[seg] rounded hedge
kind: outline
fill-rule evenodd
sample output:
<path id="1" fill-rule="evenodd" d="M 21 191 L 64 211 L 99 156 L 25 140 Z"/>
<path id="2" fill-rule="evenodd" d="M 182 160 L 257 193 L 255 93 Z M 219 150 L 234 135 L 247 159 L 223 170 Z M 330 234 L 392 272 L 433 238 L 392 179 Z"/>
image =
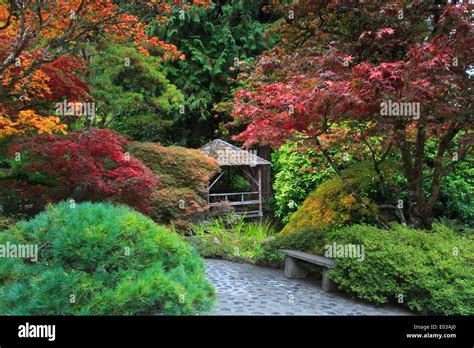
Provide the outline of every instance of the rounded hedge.
<path id="1" fill-rule="evenodd" d="M 276 235 L 276 237 L 263 243 L 259 256 L 259 260 L 264 261 L 276 262 L 283 263 L 285 256 L 278 251 L 284 249 L 296 250 L 310 253 L 318 255 L 324 255 L 324 247 L 327 243 L 326 238 L 326 231 L 312 227 L 304 227 L 299 230 L 289 233 L 284 234 L 280 233 Z"/>
<path id="2" fill-rule="evenodd" d="M 5 258 L 0 264 L 0 294 L 0 313 L 11 315 L 178 315 L 193 314 L 210 309 L 214 299 L 214 289 L 205 278 L 203 262 L 188 243 L 182 237 L 125 206 L 117 206 L 107 203 L 83 203 L 75 205 L 66 201 L 48 208 L 30 221 L 22 221 L 5 231 L 0 232 L 0 245 L 25 244 L 38 246 L 38 259 Z"/>
<path id="3" fill-rule="evenodd" d="M 458 235 L 446 226 L 435 223 L 431 231 L 417 230 L 398 224 L 392 224 L 391 229 L 386 230 L 366 225 L 355 225 L 330 232 L 328 238 L 331 243 L 335 242 L 340 245 L 363 245 L 365 250 L 364 259 L 361 261 L 355 258 L 337 258 L 337 266 L 330 271 L 330 276 L 343 290 L 357 294 L 361 298 L 379 303 L 396 302 L 401 301 L 414 311 L 424 311 L 429 313 L 449 315 L 474 315 L 474 303 L 471 298 L 474 291 L 474 271 L 472 260 L 474 253 L 474 240 Z"/>
<path id="4" fill-rule="evenodd" d="M 165 147 L 156 143 L 144 142 L 132 142 L 128 149 L 131 154 L 152 170 L 155 175 L 160 177 L 160 184 L 153 193 L 151 200 L 151 211 L 149 215 L 154 221 L 164 224 L 173 223 L 176 229 L 182 232 L 187 232 L 192 224 L 204 219 L 208 211 L 208 205 L 205 196 L 208 181 L 219 171 L 219 165 L 215 160 L 202 154 L 199 150 L 175 146 Z"/>

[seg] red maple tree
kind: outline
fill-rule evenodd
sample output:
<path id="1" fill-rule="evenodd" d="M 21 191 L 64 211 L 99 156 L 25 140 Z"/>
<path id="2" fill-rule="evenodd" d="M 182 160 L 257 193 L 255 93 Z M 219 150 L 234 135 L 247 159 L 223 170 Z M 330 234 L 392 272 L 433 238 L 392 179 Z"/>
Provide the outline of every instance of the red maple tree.
<path id="1" fill-rule="evenodd" d="M 441 178 L 452 169 L 456 162 L 464 158 L 472 146 L 472 81 L 470 75 L 474 58 L 474 38 L 470 16 L 472 5 L 454 3 L 434 8 L 425 3 L 414 1 L 409 3 L 396 1 L 368 2 L 369 3 L 328 1 L 323 6 L 317 2 L 310 11 L 305 3 L 305 10 L 308 14 L 283 25 L 283 37 L 280 45 L 262 57 L 255 72 L 244 80 L 248 87 L 237 92 L 234 101 L 234 125 L 247 124 L 246 129 L 234 138 L 249 146 L 256 144 L 269 144 L 276 147 L 297 135 L 304 134 L 313 145 L 322 151 L 335 170 L 339 173 L 327 150 L 333 141 L 346 143 L 349 147 L 364 145 L 369 150 L 379 179 L 383 181 L 380 166 L 391 152 L 397 151 L 401 158 L 400 165 L 407 182 L 409 219 L 415 227 L 431 228 L 434 204 L 438 198 Z M 385 115 L 382 109 L 385 103 L 408 108 L 410 112 Z M 437 152 L 433 162 L 426 159 L 426 143 L 432 139 L 436 142 Z M 430 187 L 428 196 L 424 191 L 424 184 Z"/>
<path id="2" fill-rule="evenodd" d="M 20 159 L 15 169 L 18 187 L 24 199 L 38 204 L 69 199 L 77 201 L 95 201 L 112 200 L 116 202 L 126 204 L 144 213 L 149 213 L 151 209 L 151 197 L 158 180 L 150 170 L 138 160 L 126 153 L 124 148 L 128 142 L 124 137 L 120 136 L 109 130 L 97 129 L 91 129 L 78 132 L 71 132 L 67 136 L 53 135 L 42 135 L 10 146 L 9 153 L 11 157 Z M 39 210 L 44 207 L 34 207 Z"/>

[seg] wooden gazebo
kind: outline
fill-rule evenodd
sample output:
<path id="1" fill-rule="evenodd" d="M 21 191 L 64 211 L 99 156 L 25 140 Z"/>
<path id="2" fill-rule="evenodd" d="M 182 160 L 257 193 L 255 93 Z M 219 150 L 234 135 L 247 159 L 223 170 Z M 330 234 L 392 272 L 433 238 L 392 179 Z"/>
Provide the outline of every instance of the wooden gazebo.
<path id="1" fill-rule="evenodd" d="M 208 184 L 207 197 L 208 203 L 211 208 L 221 204 L 222 201 L 227 201 L 238 215 L 245 214 L 245 217 L 263 217 L 262 190 L 262 170 L 263 166 L 270 166 L 270 162 L 256 155 L 253 151 L 249 151 L 242 149 L 220 139 L 216 139 L 200 148 L 200 151 L 207 156 L 214 158 L 220 164 L 222 171 Z M 225 172 L 226 168 L 231 166 L 239 168 L 244 175 L 248 178 L 253 189 L 249 192 L 245 192 L 213 193 L 212 190 L 216 183 L 221 179 Z M 267 169 L 266 173 L 270 173 Z"/>

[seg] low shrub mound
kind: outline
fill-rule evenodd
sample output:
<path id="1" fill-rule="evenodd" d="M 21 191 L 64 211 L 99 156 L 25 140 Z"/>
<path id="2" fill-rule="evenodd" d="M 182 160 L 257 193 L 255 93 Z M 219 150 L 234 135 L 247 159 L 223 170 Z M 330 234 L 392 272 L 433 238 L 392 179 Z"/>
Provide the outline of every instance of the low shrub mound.
<path id="1" fill-rule="evenodd" d="M 335 175 L 334 171 L 331 167 L 326 165 L 326 162 L 322 153 L 318 153 L 310 148 L 304 150 L 299 148 L 303 141 L 295 142 L 290 142 L 286 143 L 277 150 L 272 153 L 272 170 L 275 174 L 275 178 L 273 186 L 276 207 L 275 216 L 281 219 L 282 222 L 287 223 L 292 215 L 314 189 L 324 181 Z M 338 165 L 342 164 L 339 160 Z"/>
<path id="2" fill-rule="evenodd" d="M 200 151 L 176 146 L 165 147 L 155 143 L 146 143 L 134 142 L 129 147 L 130 153 L 141 161 L 160 178 L 160 183 L 153 195 L 151 216 L 155 221 L 167 224 L 173 222 L 178 229 L 184 231 L 189 227 L 191 222 L 196 222 L 205 216 L 208 210 L 205 194 L 208 181 L 220 170 L 218 164 L 214 159 L 204 156 Z"/>
<path id="3" fill-rule="evenodd" d="M 353 166 L 343 171 L 342 174 L 349 184 L 357 189 L 362 200 L 362 203 L 346 188 L 343 182 L 338 176 L 325 181 L 305 200 L 303 204 L 291 217 L 288 224 L 284 227 L 280 234 L 284 235 L 300 231 L 304 228 L 310 228 L 327 231 L 352 223 L 368 222 L 372 222 L 378 207 L 367 198 L 372 186 L 376 186 L 376 182 L 372 172 L 366 164 L 362 164 Z"/>
<path id="4" fill-rule="evenodd" d="M 461 236 L 443 225 L 435 224 L 431 231 L 416 230 L 405 226 L 394 224 L 389 231 L 365 225 L 356 225 L 340 229 L 329 233 L 328 238 L 333 242 L 343 245 L 351 244 L 364 246 L 364 257 L 362 261 L 352 258 L 337 257 L 337 267 L 330 272 L 330 276 L 343 290 L 354 293 L 361 298 L 380 303 L 403 301 L 412 310 L 438 314 L 451 315 L 455 314 L 474 315 L 474 303 L 471 298 L 474 291 L 474 271 L 472 260 L 474 253 L 474 240 Z"/>
<path id="5" fill-rule="evenodd" d="M 114 206 L 109 203 L 82 203 L 72 207 L 68 202 L 49 207 L 30 221 L 22 221 L 6 231 L 0 232 L 0 244 L 38 245 L 37 261 L 31 258 L 5 258 L 0 264 L 0 313 L 11 315 L 181 315 L 194 314 L 209 309 L 213 302 L 214 290 L 205 277 L 202 261 L 193 249 L 182 237 L 125 206 Z"/>

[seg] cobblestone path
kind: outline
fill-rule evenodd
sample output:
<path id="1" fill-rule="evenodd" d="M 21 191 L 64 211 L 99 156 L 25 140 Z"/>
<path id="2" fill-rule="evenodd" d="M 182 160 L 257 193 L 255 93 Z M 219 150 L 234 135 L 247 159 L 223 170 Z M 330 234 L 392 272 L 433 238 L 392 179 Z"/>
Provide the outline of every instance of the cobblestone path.
<path id="1" fill-rule="evenodd" d="M 205 259 L 207 278 L 215 286 L 217 294 L 217 306 L 206 315 L 406 315 L 410 313 L 401 309 L 389 306 L 381 307 L 354 300 L 345 294 L 324 292 L 321 288 L 321 281 L 308 279 L 289 279 L 285 278 L 282 270 L 268 269 L 247 264 L 235 263 L 222 260 Z"/>

